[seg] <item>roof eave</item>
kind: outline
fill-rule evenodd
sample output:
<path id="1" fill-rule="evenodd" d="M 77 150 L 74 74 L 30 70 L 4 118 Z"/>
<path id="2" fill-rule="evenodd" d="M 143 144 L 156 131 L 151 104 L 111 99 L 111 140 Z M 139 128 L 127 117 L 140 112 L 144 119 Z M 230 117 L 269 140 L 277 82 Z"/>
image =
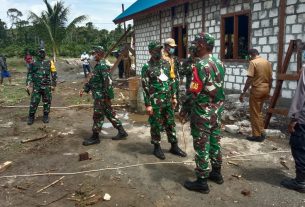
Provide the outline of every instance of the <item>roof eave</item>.
<path id="1" fill-rule="evenodd" d="M 145 10 L 128 16 L 119 19 L 115 19 L 112 21 L 116 24 L 118 24 L 129 20 L 136 19 L 140 17 L 150 13 L 157 12 L 167 7 L 170 7 L 189 2 L 191 0 L 170 0 L 166 2 L 165 2 L 150 8 Z"/>

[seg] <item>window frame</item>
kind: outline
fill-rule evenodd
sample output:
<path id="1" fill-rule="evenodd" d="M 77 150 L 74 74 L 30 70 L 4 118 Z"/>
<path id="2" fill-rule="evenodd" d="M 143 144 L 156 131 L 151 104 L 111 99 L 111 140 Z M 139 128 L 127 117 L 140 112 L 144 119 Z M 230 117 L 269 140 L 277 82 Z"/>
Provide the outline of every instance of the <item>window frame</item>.
<path id="1" fill-rule="evenodd" d="M 248 60 L 238 58 L 238 21 L 238 16 L 245 15 L 247 15 L 249 19 L 248 22 L 248 48 L 250 48 L 252 44 L 251 43 L 251 33 L 252 35 L 251 27 L 252 23 L 251 16 L 251 10 L 243 10 L 245 11 L 236 12 L 223 15 L 221 15 L 221 42 L 220 56 L 222 61 L 233 62 L 247 62 Z M 224 57 L 225 53 L 225 19 L 229 17 L 233 17 L 234 19 L 234 30 L 233 34 L 237 34 L 237 35 L 234 35 L 234 39 L 233 46 L 234 44 L 233 51 L 233 58 L 229 59 L 225 59 Z"/>

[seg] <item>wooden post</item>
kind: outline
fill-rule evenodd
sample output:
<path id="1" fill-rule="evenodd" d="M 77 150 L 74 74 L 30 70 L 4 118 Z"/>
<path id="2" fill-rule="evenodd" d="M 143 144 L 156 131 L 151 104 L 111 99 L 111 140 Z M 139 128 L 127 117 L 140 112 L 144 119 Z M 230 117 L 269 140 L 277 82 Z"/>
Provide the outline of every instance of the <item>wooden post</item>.
<path id="1" fill-rule="evenodd" d="M 202 0 L 202 32 L 205 32 L 205 28 L 206 30 L 205 25 L 205 4 L 206 0 Z"/>
<path id="2" fill-rule="evenodd" d="M 124 20 L 124 32 L 126 32 L 126 22 Z M 122 4 L 122 14 L 124 11 L 124 4 Z"/>
<path id="3" fill-rule="evenodd" d="M 279 25 L 278 42 L 278 61 L 277 70 L 280 74 L 283 61 L 283 57 L 284 43 L 284 34 L 285 28 L 286 10 L 286 0 L 280 0 L 279 11 Z"/>

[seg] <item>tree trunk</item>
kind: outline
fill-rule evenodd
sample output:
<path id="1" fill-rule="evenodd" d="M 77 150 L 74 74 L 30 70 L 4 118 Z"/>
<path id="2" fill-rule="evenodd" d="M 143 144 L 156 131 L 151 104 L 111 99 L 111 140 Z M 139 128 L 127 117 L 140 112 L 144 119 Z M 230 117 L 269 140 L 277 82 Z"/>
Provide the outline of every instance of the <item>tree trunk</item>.
<path id="1" fill-rule="evenodd" d="M 56 60 L 56 48 L 57 47 L 53 46 L 53 61 L 55 64 Z"/>

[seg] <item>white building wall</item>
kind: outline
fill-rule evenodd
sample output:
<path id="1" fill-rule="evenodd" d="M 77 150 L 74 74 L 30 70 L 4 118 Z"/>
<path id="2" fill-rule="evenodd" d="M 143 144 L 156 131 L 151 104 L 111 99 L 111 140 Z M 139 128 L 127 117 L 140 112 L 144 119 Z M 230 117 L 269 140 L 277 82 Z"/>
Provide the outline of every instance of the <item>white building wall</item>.
<path id="1" fill-rule="evenodd" d="M 273 78 L 276 79 L 279 24 L 278 18 L 279 12 L 279 0 L 251 0 L 253 1 L 239 0 L 231 1 L 229 6 L 221 8 L 220 4 L 220 0 L 207 0 L 205 3 L 205 30 L 215 36 L 216 40 L 213 54 L 219 57 L 220 51 L 221 19 L 222 15 L 228 14 L 241 11 L 250 10 L 250 22 L 251 26 L 250 41 L 250 47 L 258 49 L 261 55 L 272 63 L 273 67 Z M 194 35 L 202 31 L 202 10 L 203 1 L 199 0 L 192 0 L 189 5 L 189 11 L 187 17 L 183 18 L 184 14 L 182 5 L 175 8 L 176 10 L 176 16 L 172 19 L 170 9 L 161 10 L 161 21 L 158 13 L 148 15 L 140 19 L 134 20 L 135 33 L 136 37 L 137 75 L 139 74 L 143 65 L 149 58 L 149 54 L 147 48 L 149 41 L 154 40 L 160 40 L 160 23 L 161 25 L 161 44 L 166 38 L 171 37 L 172 31 L 172 27 L 176 25 L 186 25 L 188 29 L 188 42 L 194 40 Z M 305 41 L 305 0 L 287 0 L 286 16 L 285 41 L 284 53 L 286 53 L 290 39 L 298 39 Z M 224 61 L 226 67 L 225 88 L 239 91 L 243 89 L 246 78 L 248 64 L 246 61 L 242 62 L 238 62 Z M 285 98 L 292 98 L 296 86 L 296 82 L 290 81 L 284 81 L 282 95 Z M 293 55 L 288 71 L 296 71 L 296 58 Z"/>

